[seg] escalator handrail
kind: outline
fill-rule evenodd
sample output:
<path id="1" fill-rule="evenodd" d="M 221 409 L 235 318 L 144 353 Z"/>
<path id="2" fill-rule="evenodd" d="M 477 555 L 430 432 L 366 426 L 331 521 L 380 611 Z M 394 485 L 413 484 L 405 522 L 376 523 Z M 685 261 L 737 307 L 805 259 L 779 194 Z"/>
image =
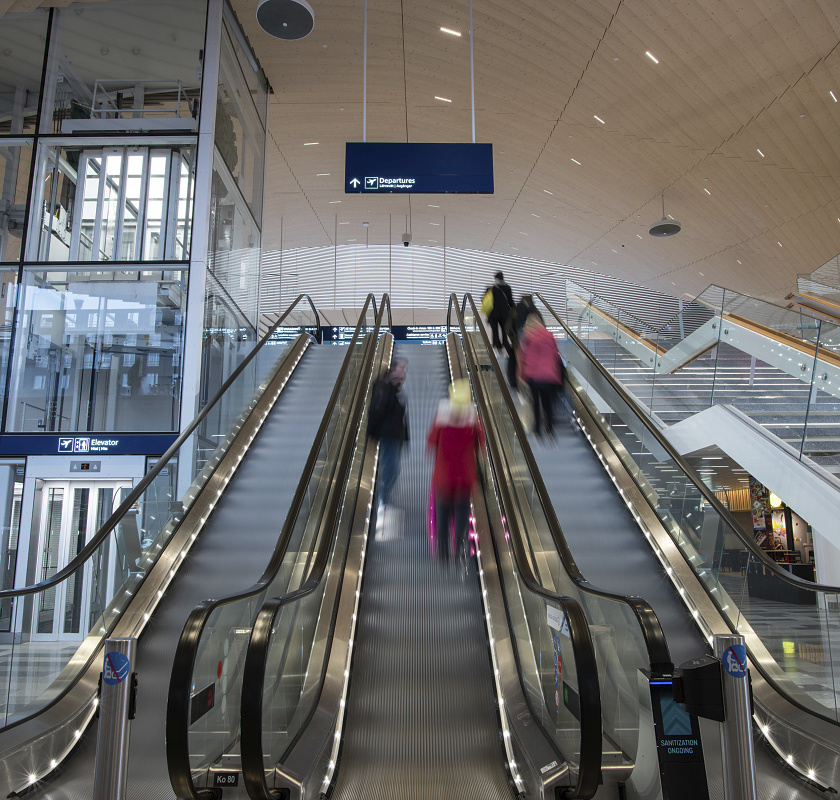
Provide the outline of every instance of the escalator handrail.
<path id="1" fill-rule="evenodd" d="M 21 588 L 0 591 L 0 600 L 35 594 L 58 584 L 71 575 L 84 564 L 137 501 L 187 439 L 194 433 L 200 424 L 274 333 L 281 324 L 301 301 L 305 300 L 314 312 L 318 335 L 312 337 L 320 344 L 322 340 L 319 314 L 308 294 L 300 294 L 260 341 L 231 374 L 209 402 L 203 407 L 192 421 L 154 465 L 150 471 L 146 473 L 123 501 L 73 559 L 66 566 L 44 581 Z"/>
<path id="2" fill-rule="evenodd" d="M 266 665 L 271 644 L 274 622 L 282 608 L 314 592 L 322 581 L 338 526 L 348 473 L 356 447 L 346 447 L 334 486 L 324 518 L 318 549 L 308 578 L 300 588 L 280 596 L 267 599 L 257 613 L 249 640 L 242 675 L 242 688 L 240 700 L 240 749 L 243 780 L 250 798 L 275 799 L 266 782 L 262 743 L 263 699 Z M 391 307 L 387 293 L 383 298 L 361 373 L 363 387 L 372 368 L 386 302 Z M 365 403 L 365 392 L 357 391 L 352 412 L 347 425 L 348 441 L 355 441 Z M 317 706 L 315 701 L 312 711 L 302 726 L 303 731 Z"/>
<path id="3" fill-rule="evenodd" d="M 580 746 L 576 786 L 566 796 L 586 800 L 596 793 L 600 782 L 603 748 L 601 696 L 594 645 L 586 616 L 577 600 L 548 590 L 538 582 L 525 552 L 524 535 L 520 528 L 518 514 L 505 512 L 505 521 L 512 545 L 517 569 L 525 585 L 531 592 L 560 606 L 567 621 L 577 677 L 580 706 Z M 480 418 L 490 421 L 491 413 L 480 381 L 474 351 L 469 347 L 463 316 L 459 314 L 459 320 L 469 372 L 475 377 L 473 381 Z M 484 424 L 491 463 L 503 463 L 502 448 L 493 425 Z M 495 484 L 502 497 L 502 509 L 516 508 L 507 482 L 500 475 Z M 541 717 L 531 709 L 535 721 Z M 525 692 L 526 702 L 530 708 L 530 700 Z"/>
<path id="4" fill-rule="evenodd" d="M 570 579 L 584 592 L 629 606 L 639 623 L 644 640 L 652 674 L 671 674 L 673 667 L 667 642 L 658 618 L 650 605 L 641 597 L 620 595 L 594 586 L 586 580 L 576 563 L 566 540 L 520 419 L 504 377 L 493 353 L 492 347 L 471 294 L 464 295 L 460 311 L 461 324 L 464 324 L 465 309 L 469 303 L 487 351 L 491 356 L 493 369 L 523 453 L 538 499 L 543 510 L 559 556 Z M 457 309 L 457 297 L 453 294 L 450 298 L 446 327 L 450 329 L 449 315 L 454 304 Z"/>
<path id="5" fill-rule="evenodd" d="M 326 433 L 354 352 L 363 336 L 369 306 L 376 310 L 375 297 L 370 293 L 366 299 L 309 454 L 276 544 L 265 571 L 255 584 L 244 590 L 229 594 L 225 598 L 201 601 L 190 613 L 181 634 L 174 657 L 167 702 L 166 725 L 167 758 L 170 780 L 178 796 L 182 798 L 199 798 L 191 773 L 189 746 L 190 699 L 193 673 L 203 631 L 213 611 L 221 606 L 259 595 L 274 578 L 282 565 L 289 542 L 292 536 L 312 478 Z"/>
<path id="6" fill-rule="evenodd" d="M 554 318 L 563 328 L 567 336 L 579 348 L 626 405 L 676 465 L 696 487 L 704 499 L 761 564 L 775 573 L 779 579 L 800 589 L 835 594 L 840 593 L 840 587 L 829 586 L 812 582 L 794 575 L 780 568 L 748 535 L 697 473 L 676 450 L 667 438 L 639 408 L 636 402 L 573 332 L 541 294 L 536 295 Z"/>

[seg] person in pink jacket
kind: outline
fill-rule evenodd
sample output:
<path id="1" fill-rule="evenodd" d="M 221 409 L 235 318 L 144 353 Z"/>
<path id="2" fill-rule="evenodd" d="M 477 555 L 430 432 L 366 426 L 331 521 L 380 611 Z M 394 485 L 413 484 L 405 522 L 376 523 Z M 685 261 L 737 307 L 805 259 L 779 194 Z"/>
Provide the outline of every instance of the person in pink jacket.
<path id="1" fill-rule="evenodd" d="M 440 404 L 427 437 L 427 449 L 435 454 L 432 478 L 436 507 L 436 517 L 438 556 L 443 563 L 449 560 L 450 536 L 450 525 L 454 520 L 456 556 L 462 560 L 465 568 L 467 563 L 467 537 L 470 509 L 470 497 L 476 478 L 476 457 L 484 445 L 484 432 L 479 418 L 473 406 L 469 381 L 464 379 L 453 382 L 449 389 L 450 399 Z"/>
<path id="2" fill-rule="evenodd" d="M 553 410 L 554 398 L 562 384 L 562 363 L 553 334 L 547 330 L 539 317 L 533 313 L 526 321 L 520 346 L 519 363 L 518 369 L 520 378 L 527 383 L 531 391 L 534 419 L 534 432 L 539 435 L 542 421 L 548 436 L 553 434 Z"/>

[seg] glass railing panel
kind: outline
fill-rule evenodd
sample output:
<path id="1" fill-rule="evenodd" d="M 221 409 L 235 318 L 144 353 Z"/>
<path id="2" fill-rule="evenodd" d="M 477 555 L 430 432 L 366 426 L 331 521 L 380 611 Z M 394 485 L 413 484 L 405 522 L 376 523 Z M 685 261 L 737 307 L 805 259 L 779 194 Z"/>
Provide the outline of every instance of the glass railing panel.
<path id="1" fill-rule="evenodd" d="M 364 348 L 361 342 L 349 353 L 350 361 L 346 370 L 322 440 L 318 444 L 318 451 L 299 512 L 293 522 L 289 541 L 276 572 L 259 593 L 235 598 L 221 604 L 212 611 L 203 628 L 197 648 L 192 677 L 191 697 L 201 697 L 207 686 L 216 685 L 215 707 L 201 717 L 192 721 L 188 731 L 191 769 L 200 770 L 217 761 L 223 753 L 237 752 L 240 718 L 241 676 L 252 625 L 260 608 L 267 597 L 278 596 L 300 588 L 308 576 L 316 550 L 326 502 L 343 437 L 346 430 L 354 391 L 360 378 Z M 284 522 L 280 518 L 274 535 L 279 537 Z"/>
<path id="2" fill-rule="evenodd" d="M 262 700 L 262 737 L 264 768 L 269 771 L 282 761 L 287 750 L 309 720 L 319 701 L 333 636 L 334 612 L 356 512 L 355 502 L 341 502 L 337 531 L 332 543 L 325 571 L 311 592 L 282 603 L 272 625 L 272 635 L 267 655 Z M 361 481 L 367 449 L 358 443 L 366 441 L 366 433 L 360 429 L 345 484 L 332 490 L 344 493 L 344 497 L 354 498 Z M 322 519 L 321 536 L 330 536 L 332 532 Z M 279 597 L 280 591 L 268 596 Z"/>
<path id="3" fill-rule="evenodd" d="M 82 566 L 59 583 L 42 591 L 6 600 L 12 614 L 12 644 L 0 649 L 0 680 L 6 681 L 0 690 L 0 714 L 5 725 L 36 713 L 58 697 L 75 679 L 82 668 L 112 630 L 182 520 L 232 443 L 233 437 L 284 360 L 285 348 L 273 348 L 275 357 L 268 369 L 259 370 L 251 361 L 230 386 L 221 410 L 214 407 L 193 434 L 188 436 Z M 99 518 L 101 524 L 108 520 L 107 508 L 117 508 L 129 491 L 125 489 L 120 496 L 103 501 Z M 55 564 L 46 560 L 36 580 L 46 580 L 58 571 Z M 76 589 L 83 584 L 91 586 L 91 596 L 78 598 Z"/>
<path id="4" fill-rule="evenodd" d="M 832 642 L 837 640 L 829 612 L 835 599 L 802 583 L 789 582 L 756 554 L 746 538 L 747 532 L 738 530 L 713 507 L 695 480 L 665 449 L 652 431 L 642 424 L 639 414 L 624 400 L 592 362 L 580 353 L 571 353 L 570 383 L 585 403 L 592 418 L 644 495 L 663 525 L 734 630 L 744 634 L 753 657 L 779 689 L 804 706 L 834 719 L 838 710 L 834 693 L 835 671 Z M 715 465 L 710 459 L 709 466 L 701 468 L 699 478 L 714 482 Z M 567 342 L 567 348 L 577 348 L 573 342 Z M 810 654 L 802 659 L 799 653 Z"/>
<path id="5" fill-rule="evenodd" d="M 579 685 L 575 659 L 567 620 L 562 604 L 534 593 L 522 578 L 508 533 L 503 546 L 499 547 L 497 536 L 497 549 L 500 573 L 504 584 L 510 630 L 513 638 L 521 682 L 533 714 L 567 760 L 571 769 L 576 772 L 580 767 L 581 736 L 578 701 Z M 485 492 L 489 515 L 500 522 L 505 531 L 504 518 L 497 497 L 489 492 Z"/>
<path id="6" fill-rule="evenodd" d="M 631 608 L 618 600 L 584 592 L 568 574 L 555 542 L 544 508 L 544 501 L 531 478 L 526 455 L 494 373 L 486 369 L 480 373 L 486 401 L 509 465 L 504 479 L 509 481 L 516 508 L 508 513 L 516 513 L 527 539 L 523 544 L 532 571 L 543 588 L 549 593 L 571 597 L 581 603 L 594 630 L 593 637 L 601 687 L 604 734 L 630 758 L 634 758 L 637 746 L 639 705 L 636 698 L 638 670 L 650 668 L 646 644 L 640 627 Z M 548 627 L 546 601 L 538 597 L 525 604 L 529 635 L 528 648 L 537 664 L 545 664 L 546 654 L 551 655 L 554 638 Z M 546 706 L 542 713 L 554 718 L 558 713 L 553 691 L 548 694 L 550 702 L 546 702 L 542 674 L 539 683 L 541 701 L 535 708 Z M 491 363 L 481 334 L 469 334 L 480 364 Z M 558 730 L 568 737 L 568 729 L 561 726 Z M 522 585 L 521 592 L 524 598 L 529 592 Z M 618 641 L 621 658 L 615 657 Z M 611 705 L 605 698 L 615 700 Z"/>

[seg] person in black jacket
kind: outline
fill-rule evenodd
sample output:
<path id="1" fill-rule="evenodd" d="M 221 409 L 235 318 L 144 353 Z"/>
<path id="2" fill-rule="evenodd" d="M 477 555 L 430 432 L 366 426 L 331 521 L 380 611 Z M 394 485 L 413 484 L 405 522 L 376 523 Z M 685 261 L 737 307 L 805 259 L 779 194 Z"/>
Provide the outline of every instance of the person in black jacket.
<path id="1" fill-rule="evenodd" d="M 368 431 L 371 436 L 379 441 L 380 476 L 381 476 L 379 500 L 380 505 L 386 508 L 390 505 L 391 494 L 400 472 L 400 459 L 402 446 L 409 440 L 409 434 L 406 405 L 399 392 L 407 373 L 407 361 L 397 359 L 373 386 L 368 424 Z"/>
<path id="2" fill-rule="evenodd" d="M 494 275 L 493 298 L 493 308 L 488 317 L 492 335 L 492 346 L 497 350 L 504 349 L 509 352 L 510 347 L 505 329 L 505 324 L 514 305 L 513 296 L 510 286 L 506 283 L 502 272 L 498 272 Z M 501 341 L 499 335 L 501 331 Z"/>

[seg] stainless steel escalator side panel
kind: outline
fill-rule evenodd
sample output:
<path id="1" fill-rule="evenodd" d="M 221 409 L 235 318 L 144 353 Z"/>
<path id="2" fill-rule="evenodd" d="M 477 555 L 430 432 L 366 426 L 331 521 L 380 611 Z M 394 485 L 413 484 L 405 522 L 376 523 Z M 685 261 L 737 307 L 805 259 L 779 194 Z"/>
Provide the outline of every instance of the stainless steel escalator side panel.
<path id="1" fill-rule="evenodd" d="M 341 728 L 348 680 L 358 598 L 366 550 L 371 507 L 375 485 L 378 450 L 368 442 L 359 485 L 355 489 L 355 505 L 344 570 L 330 573 L 330 585 L 325 594 L 325 607 L 338 602 L 329 655 L 318 702 L 313 716 L 283 763 L 275 766 L 273 773 L 267 771 L 266 780 L 269 786 L 290 789 L 290 800 L 319 796 L 324 790 L 324 780 L 334 767 L 335 732 Z M 379 375 L 382 367 L 390 363 L 393 350 L 393 335 L 385 332 L 380 340 L 372 374 Z M 329 615 L 322 615 L 325 624 L 330 624 Z"/>
<path id="2" fill-rule="evenodd" d="M 784 761 L 807 766 L 804 775 L 811 769 L 821 785 L 840 787 L 840 727 L 812 714 L 780 693 L 764 676 L 761 661 L 773 662 L 772 656 L 744 619 L 738 630 L 747 640 L 750 653 L 750 670 L 754 701 L 757 708 L 754 718 L 757 741 L 763 737 Z M 708 591 L 649 503 L 646 497 L 598 426 L 576 392 L 572 392 L 572 400 L 590 442 L 601 457 L 642 530 L 650 533 L 649 542 L 678 590 L 682 588 L 691 602 L 686 604 L 690 614 L 703 623 L 698 626 L 706 640 L 717 633 L 732 633 L 732 627 L 711 598 Z M 794 697 L 803 693 L 792 681 L 787 681 L 785 689 Z"/>
<path id="3" fill-rule="evenodd" d="M 568 764 L 557 761 L 557 752 L 531 711 L 523 690 L 513 644 L 502 585 L 502 577 L 492 540 L 494 536 L 504 538 L 504 532 L 491 524 L 488 509 L 483 495 L 480 491 L 472 500 L 476 521 L 475 525 L 486 593 L 483 597 L 485 612 L 489 616 L 499 674 L 497 679 L 504 702 L 504 711 L 518 765 L 526 764 L 528 769 L 521 769 L 528 796 L 550 799 L 555 797 L 555 789 L 571 787 L 573 782 Z M 450 332 L 446 344 L 450 374 L 453 381 L 467 376 L 466 362 L 459 336 Z M 512 585 L 513 578 L 511 574 L 504 584 Z"/>
<path id="4" fill-rule="evenodd" d="M 210 478 L 198 495 L 111 633 L 111 637 L 139 637 L 201 532 L 206 520 L 285 386 L 312 340 L 308 335 L 303 335 L 287 353 Z M 33 783 L 31 775 L 42 781 L 71 752 L 94 715 L 97 685 L 104 651 L 104 642 L 87 658 L 87 666 L 62 697 L 36 716 L 0 733 L 0 790 L 4 796 L 10 792 L 21 791 Z"/>

